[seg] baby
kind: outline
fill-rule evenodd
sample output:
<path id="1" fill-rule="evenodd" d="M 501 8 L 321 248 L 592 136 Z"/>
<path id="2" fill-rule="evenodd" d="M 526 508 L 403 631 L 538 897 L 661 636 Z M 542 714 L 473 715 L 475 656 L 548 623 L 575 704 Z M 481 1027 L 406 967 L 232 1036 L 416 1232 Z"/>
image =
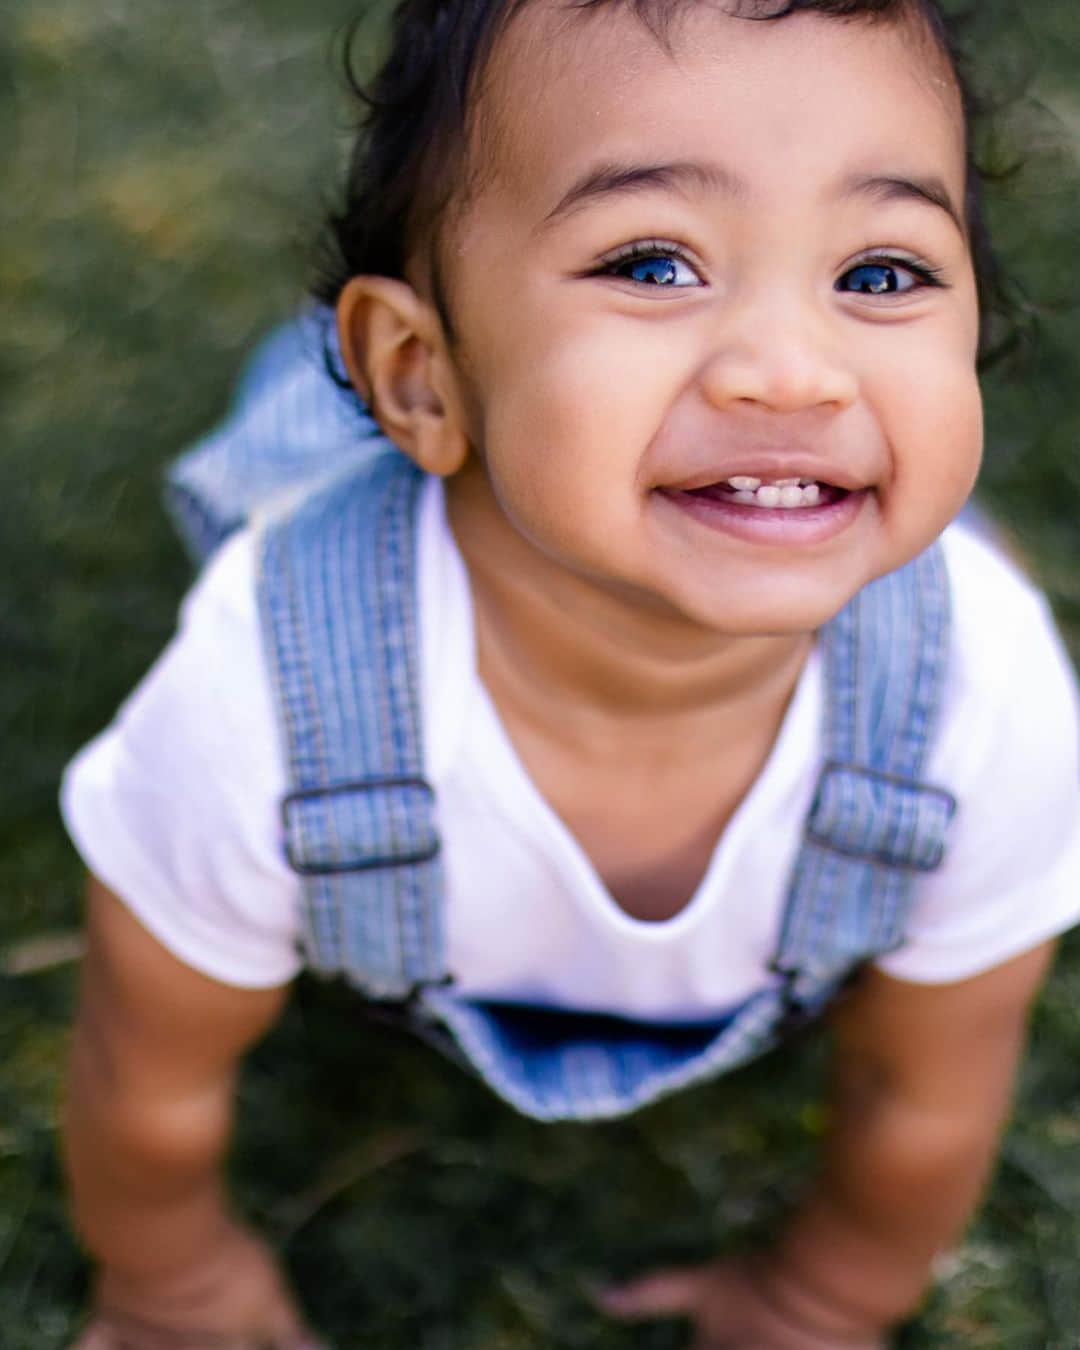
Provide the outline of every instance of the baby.
<path id="1" fill-rule="evenodd" d="M 221 1178 L 238 1059 L 277 1017 L 302 960 L 391 1005 L 446 1043 L 516 1108 L 543 1119 L 608 1118 L 734 1067 L 827 1007 L 836 1062 L 820 1174 L 772 1248 L 747 1258 L 652 1274 L 600 1296 L 607 1312 L 628 1319 L 683 1314 L 708 1350 L 823 1350 L 877 1346 L 920 1302 L 935 1256 L 958 1236 L 978 1200 L 1008 1108 L 1027 1012 L 1059 935 L 1080 915 L 1076 705 L 1072 678 L 1042 599 L 992 548 L 955 524 L 981 461 L 980 296 L 987 266 L 964 96 L 944 21 L 933 0 L 847 0 L 744 6 L 673 0 L 404 0 L 359 146 L 320 299 L 334 309 L 341 365 L 378 424 L 357 423 L 344 453 L 317 453 L 337 393 L 323 374 L 286 359 L 249 385 L 197 516 L 204 545 L 237 524 L 186 601 L 178 636 L 108 730 L 77 757 L 64 782 L 65 819 L 91 870 L 88 953 L 72 1061 L 66 1140 L 76 1224 L 99 1269 L 88 1348 L 303 1346 L 311 1338 L 269 1252 L 231 1211 Z M 236 474 L 269 483 L 274 425 L 319 482 L 248 513 Z"/>

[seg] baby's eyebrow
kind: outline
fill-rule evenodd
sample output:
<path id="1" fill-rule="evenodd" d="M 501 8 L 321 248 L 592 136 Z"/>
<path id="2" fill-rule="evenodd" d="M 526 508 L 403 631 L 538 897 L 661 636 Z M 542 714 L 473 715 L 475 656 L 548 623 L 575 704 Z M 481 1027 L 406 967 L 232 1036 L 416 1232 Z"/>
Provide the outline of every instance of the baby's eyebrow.
<path id="1" fill-rule="evenodd" d="M 966 237 L 966 228 L 960 213 L 955 205 L 943 180 L 934 175 L 859 174 L 846 179 L 841 186 L 841 196 L 867 196 L 883 202 L 896 201 L 915 201 L 930 205 L 945 212 L 956 226 L 960 233 Z"/>
<path id="2" fill-rule="evenodd" d="M 659 189 L 684 193 L 716 192 L 729 197 L 738 196 L 744 189 L 743 181 L 720 165 L 691 161 L 654 164 L 625 164 L 606 162 L 590 168 L 578 178 L 541 222 L 539 228 L 544 229 L 589 202 L 601 198 Z"/>
<path id="3" fill-rule="evenodd" d="M 553 209 L 540 222 L 538 229 L 543 230 L 591 202 L 614 196 L 659 190 L 689 195 L 695 193 L 717 193 L 730 199 L 746 195 L 746 183 L 738 175 L 718 164 L 695 161 L 643 164 L 621 163 L 608 161 L 589 168 L 570 186 Z M 943 180 L 937 175 L 860 173 L 844 178 L 839 189 L 839 197 L 866 196 L 881 201 L 916 201 L 935 207 L 948 215 L 962 235 L 966 236 L 965 224 Z"/>

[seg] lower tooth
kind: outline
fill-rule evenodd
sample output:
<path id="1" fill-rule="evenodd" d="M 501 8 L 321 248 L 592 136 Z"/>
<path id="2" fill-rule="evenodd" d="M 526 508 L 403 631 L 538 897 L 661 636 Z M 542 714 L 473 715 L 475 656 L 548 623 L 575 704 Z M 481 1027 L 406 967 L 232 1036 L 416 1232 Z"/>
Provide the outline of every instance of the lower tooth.
<path id="1" fill-rule="evenodd" d="M 804 506 L 810 506 L 818 504 L 820 497 L 820 487 L 816 482 L 805 486 L 802 490 L 802 501 Z"/>
<path id="2" fill-rule="evenodd" d="M 780 494 L 780 506 L 787 508 L 795 508 L 801 506 L 804 500 L 803 490 L 797 485 L 783 485 Z"/>
<path id="3" fill-rule="evenodd" d="M 774 485 L 767 485 L 759 488 L 755 494 L 756 503 L 760 506 L 768 508 L 775 508 L 781 504 L 782 489 Z"/>

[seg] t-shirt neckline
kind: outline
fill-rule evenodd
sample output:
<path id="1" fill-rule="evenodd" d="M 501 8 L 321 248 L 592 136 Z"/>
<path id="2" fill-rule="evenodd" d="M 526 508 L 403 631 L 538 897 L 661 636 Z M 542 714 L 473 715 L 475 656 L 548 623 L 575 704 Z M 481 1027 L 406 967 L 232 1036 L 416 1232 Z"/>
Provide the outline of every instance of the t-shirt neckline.
<path id="1" fill-rule="evenodd" d="M 721 892 L 736 855 L 754 830 L 754 823 L 772 817 L 778 797 L 797 790 L 805 773 L 806 755 L 815 753 L 822 696 L 819 646 L 815 643 L 809 651 L 764 766 L 720 834 L 703 874 L 688 901 L 670 918 L 657 921 L 638 919 L 624 910 L 610 892 L 585 849 L 536 784 L 522 760 L 479 673 L 476 659 L 474 611 L 467 569 L 448 522 L 441 482 L 432 483 L 420 548 L 422 588 L 438 585 L 444 603 L 421 606 L 428 649 L 432 653 L 429 680 L 438 669 L 439 696 L 425 699 L 426 706 L 438 711 L 433 740 L 439 747 L 439 777 L 450 771 L 451 760 L 466 754 L 494 814 L 550 858 L 599 917 L 629 933 L 656 940 L 673 939 L 698 922 Z M 446 625 L 452 618 L 465 640 L 449 644 L 445 638 Z M 452 728 L 438 723 L 452 718 Z"/>

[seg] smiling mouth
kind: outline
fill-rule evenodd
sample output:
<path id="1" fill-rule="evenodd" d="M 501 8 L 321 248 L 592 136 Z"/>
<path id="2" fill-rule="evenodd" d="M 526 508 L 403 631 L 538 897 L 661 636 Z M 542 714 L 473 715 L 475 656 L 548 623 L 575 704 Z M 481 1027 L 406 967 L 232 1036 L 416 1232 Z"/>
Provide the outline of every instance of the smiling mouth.
<path id="1" fill-rule="evenodd" d="M 848 477 L 846 488 L 809 476 L 794 476 L 789 468 L 788 476 L 769 478 L 740 474 L 711 482 L 659 489 L 659 496 L 683 515 L 712 531 L 751 544 L 784 548 L 822 546 L 846 533 L 871 505 L 876 490 Z"/>
<path id="2" fill-rule="evenodd" d="M 686 490 L 686 496 L 761 510 L 778 510 L 791 511 L 833 506 L 851 494 L 848 491 L 817 479 L 797 477 L 768 480 L 747 476 L 734 476 L 698 488 Z"/>

